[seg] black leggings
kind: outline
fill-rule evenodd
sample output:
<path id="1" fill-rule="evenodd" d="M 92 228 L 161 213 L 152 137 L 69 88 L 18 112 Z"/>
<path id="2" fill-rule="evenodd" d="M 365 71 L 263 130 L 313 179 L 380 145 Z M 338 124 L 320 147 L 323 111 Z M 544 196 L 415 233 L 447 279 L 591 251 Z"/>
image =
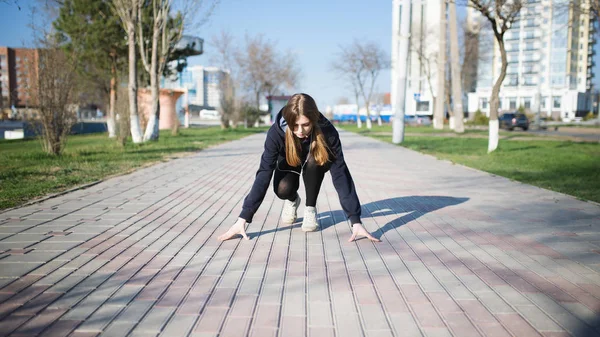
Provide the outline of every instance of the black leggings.
<path id="1" fill-rule="evenodd" d="M 280 159 L 274 175 L 273 187 L 276 195 L 281 199 L 292 201 L 296 200 L 296 195 L 300 182 L 300 168 L 289 167 L 285 159 Z M 301 171 L 306 191 L 306 206 L 310 206 L 315 207 L 320 188 L 325 174 L 329 169 L 330 165 L 319 166 L 310 155 L 308 160 Z"/>

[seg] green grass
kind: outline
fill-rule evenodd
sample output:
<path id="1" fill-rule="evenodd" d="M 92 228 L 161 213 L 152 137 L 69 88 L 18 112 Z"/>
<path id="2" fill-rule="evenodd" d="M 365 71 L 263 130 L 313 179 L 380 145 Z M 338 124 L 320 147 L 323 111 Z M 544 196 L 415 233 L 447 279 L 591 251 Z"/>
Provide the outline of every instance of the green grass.
<path id="1" fill-rule="evenodd" d="M 259 132 L 264 132 L 266 128 L 239 129 L 222 131 L 218 126 L 210 128 L 202 128 L 180 129 L 179 136 L 172 136 L 169 129 L 160 133 L 159 141 L 138 145 L 129 143 L 123 148 L 113 140 L 107 138 L 106 134 L 99 134 L 70 136 L 64 153 L 59 157 L 51 156 L 44 153 L 38 140 L 0 140 L 0 210 L 20 205 L 28 201 L 48 194 L 60 192 L 78 185 L 89 183 L 110 176 L 126 173 L 140 167 L 198 151 L 213 145 L 247 136 Z"/>
<path id="2" fill-rule="evenodd" d="M 435 136 L 439 131 L 431 129 L 421 133 L 419 128 L 409 127 L 406 131 L 402 146 L 443 159 L 529 184 L 575 196 L 582 199 L 600 202 L 600 144 L 594 143 L 580 143 L 568 141 L 549 140 L 533 137 L 529 140 L 500 140 L 498 149 L 490 154 L 487 153 L 488 138 L 476 138 L 471 129 L 464 135 L 451 137 Z M 361 129 L 360 134 L 391 143 L 391 135 L 380 133 L 382 128 L 374 127 L 371 132 Z M 341 128 L 351 131 L 360 130 L 355 127 L 348 127 L 344 126 Z M 390 131 L 392 126 L 386 126 Z"/>

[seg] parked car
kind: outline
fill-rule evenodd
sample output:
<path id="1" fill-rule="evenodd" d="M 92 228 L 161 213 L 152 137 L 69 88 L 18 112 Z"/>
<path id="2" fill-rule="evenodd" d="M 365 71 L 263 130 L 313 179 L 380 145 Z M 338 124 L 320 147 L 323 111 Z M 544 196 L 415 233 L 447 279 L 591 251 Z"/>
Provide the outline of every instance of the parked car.
<path id="1" fill-rule="evenodd" d="M 516 127 L 523 129 L 524 131 L 528 130 L 530 122 L 525 114 L 516 112 L 512 113 L 506 113 L 502 114 L 499 118 L 499 127 L 512 131 Z"/>

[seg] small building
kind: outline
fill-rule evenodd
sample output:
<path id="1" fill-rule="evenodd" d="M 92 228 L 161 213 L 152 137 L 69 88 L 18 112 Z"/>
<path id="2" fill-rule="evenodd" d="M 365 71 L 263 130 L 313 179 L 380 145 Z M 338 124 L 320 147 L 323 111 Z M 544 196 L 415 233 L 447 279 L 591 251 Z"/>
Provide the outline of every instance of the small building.
<path id="1" fill-rule="evenodd" d="M 269 124 L 271 124 L 274 122 L 277 115 L 280 110 L 286 105 L 288 101 L 292 96 L 288 96 L 283 95 L 279 96 L 268 96 L 266 97 L 268 102 L 268 109 L 269 115 L 271 120 Z"/>

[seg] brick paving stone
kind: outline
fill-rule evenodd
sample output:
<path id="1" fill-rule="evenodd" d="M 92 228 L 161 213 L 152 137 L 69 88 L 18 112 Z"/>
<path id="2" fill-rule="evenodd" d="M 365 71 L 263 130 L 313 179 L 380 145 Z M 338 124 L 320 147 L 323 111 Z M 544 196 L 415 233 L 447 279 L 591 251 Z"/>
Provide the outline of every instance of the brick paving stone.
<path id="1" fill-rule="evenodd" d="M 208 336 L 330 335 L 347 336 L 441 336 L 479 334 L 489 336 L 556 336 L 598 334 L 600 307 L 600 257 L 594 250 L 600 251 L 600 206 L 442 161 L 413 151 L 341 131 L 346 160 L 351 170 L 363 208 L 363 226 L 381 235 L 384 242 L 376 245 L 364 240 L 348 244 L 349 228 L 330 178 L 324 181 L 317 204 L 324 229 L 316 233 L 303 233 L 298 227 L 279 224 L 282 202 L 276 198 L 271 188 L 248 230 L 253 240 L 218 243 L 215 236 L 235 219 L 256 172 L 256 159 L 262 148 L 264 134 L 206 149 L 192 156 L 160 164 L 28 207 L 0 214 L 0 328 L 0 334 L 27 327 L 28 319 L 45 312 L 66 312 L 48 324 L 43 334 L 97 336 L 102 328 L 104 336 L 158 336 L 163 328 L 171 335 Z M 21 255 L 3 251 L 36 248 Z"/>

